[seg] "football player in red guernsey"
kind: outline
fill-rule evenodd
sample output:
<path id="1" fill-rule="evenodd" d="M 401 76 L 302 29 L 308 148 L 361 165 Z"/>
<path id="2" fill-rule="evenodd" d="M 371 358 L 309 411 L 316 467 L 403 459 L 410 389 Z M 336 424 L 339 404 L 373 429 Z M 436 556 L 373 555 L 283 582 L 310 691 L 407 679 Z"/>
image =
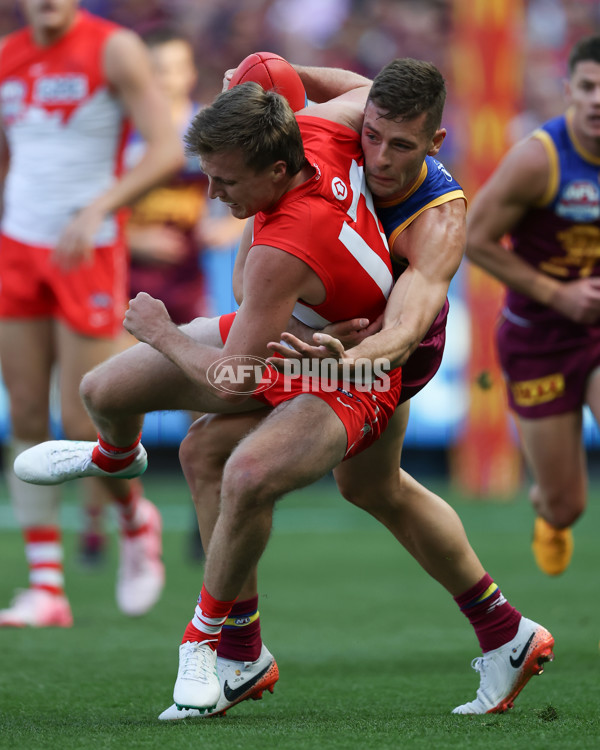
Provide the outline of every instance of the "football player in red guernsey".
<path id="1" fill-rule="evenodd" d="M 6 37 L 0 45 L 0 89 L 1 147 L 4 181 L 0 252 L 0 358 L 4 383 L 8 392 L 12 425 L 11 452 L 13 456 L 49 436 L 49 400 L 51 372 L 57 367 L 63 432 L 70 438 L 93 438 L 96 432 L 77 394 L 83 373 L 115 352 L 127 298 L 127 257 L 118 210 L 167 177 L 183 163 L 182 147 L 150 72 L 146 50 L 137 35 L 79 9 L 76 0 L 20 0 L 28 26 Z M 0 616 L 0 626 L 70 626 L 73 617 L 65 594 L 56 488 L 28 486 L 8 472 L 15 514 L 24 534 L 30 584 Z M 87 479 L 88 493 L 108 493 L 117 503 L 121 519 L 121 564 L 117 586 L 117 603 L 127 615 L 143 614 L 158 600 L 165 576 L 160 556 L 160 517 L 156 508 L 141 496 L 141 487 L 118 480 Z M 121 156 L 130 118 L 149 144 L 145 158 L 129 173 L 121 174 Z"/>

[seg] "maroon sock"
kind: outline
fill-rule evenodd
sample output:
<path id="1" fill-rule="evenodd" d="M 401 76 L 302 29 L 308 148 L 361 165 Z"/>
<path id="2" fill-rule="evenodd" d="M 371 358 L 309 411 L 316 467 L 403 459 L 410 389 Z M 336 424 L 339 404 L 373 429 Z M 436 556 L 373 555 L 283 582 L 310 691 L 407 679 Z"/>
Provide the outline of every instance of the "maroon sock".
<path id="1" fill-rule="evenodd" d="M 486 573 L 476 585 L 454 599 L 473 627 L 483 653 L 496 649 L 514 638 L 517 632 L 521 615 L 515 608 L 510 605 L 490 576 Z"/>
<path id="2" fill-rule="evenodd" d="M 258 609 L 258 595 L 247 600 L 236 601 L 222 629 L 221 638 L 217 651 L 220 657 L 231 660 L 249 662 L 255 661 L 259 658 L 262 646 L 260 622 L 260 615 Z"/>

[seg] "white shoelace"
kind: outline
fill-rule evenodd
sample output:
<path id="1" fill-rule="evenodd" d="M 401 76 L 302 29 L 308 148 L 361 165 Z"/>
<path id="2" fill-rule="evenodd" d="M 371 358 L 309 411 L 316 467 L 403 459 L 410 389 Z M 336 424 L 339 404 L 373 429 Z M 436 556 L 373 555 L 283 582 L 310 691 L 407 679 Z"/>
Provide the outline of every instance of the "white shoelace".
<path id="1" fill-rule="evenodd" d="M 183 662 L 181 666 L 181 676 L 188 679 L 192 679 L 207 683 L 209 682 L 209 675 L 214 669 L 214 664 L 211 664 L 211 658 L 210 647 L 206 644 L 199 644 L 195 643 L 184 644 L 184 649 Z"/>
<path id="2" fill-rule="evenodd" d="M 85 470 L 92 460 L 92 454 L 88 445 L 75 441 L 71 447 L 52 450 L 49 455 L 49 465 L 52 470 L 53 467 L 60 468 L 60 471 L 68 471 L 74 468 L 78 470 Z"/>

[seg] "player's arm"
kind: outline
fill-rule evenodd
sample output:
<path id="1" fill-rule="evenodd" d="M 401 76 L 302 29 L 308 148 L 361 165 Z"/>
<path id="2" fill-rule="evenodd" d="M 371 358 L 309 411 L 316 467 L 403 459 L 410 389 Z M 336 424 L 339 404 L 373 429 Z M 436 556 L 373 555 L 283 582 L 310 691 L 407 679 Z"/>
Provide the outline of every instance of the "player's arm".
<path id="1" fill-rule="evenodd" d="M 140 340 L 146 342 L 173 362 L 195 383 L 223 401 L 240 403 L 248 398 L 248 392 L 259 382 L 262 368 L 256 368 L 256 357 L 266 358 L 269 354 L 267 343 L 283 330 L 299 297 L 321 301 L 324 291 L 322 284 L 314 272 L 301 260 L 272 247 L 254 246 L 244 270 L 244 298 L 223 349 L 205 345 L 190 338 L 170 320 L 163 303 L 142 292 L 130 304 L 124 323 L 126 329 Z M 229 392 L 214 387 L 207 375 L 211 365 L 228 356 L 235 357 L 234 366 L 249 364 L 247 372 L 238 368 L 236 381 L 229 383 Z M 244 362 L 245 355 L 252 358 Z"/>
<path id="2" fill-rule="evenodd" d="M 10 156 L 7 138 L 4 129 L 0 126 L 0 217 L 3 213 L 3 205 L 4 185 L 9 168 Z M 4 45 L 4 40 L 0 40 L 0 56 Z M 1 112 L 0 114 L 0 124 L 2 121 Z"/>
<path id="3" fill-rule="evenodd" d="M 316 103 L 323 103 L 347 93 L 358 89 L 369 90 L 372 84 L 371 80 L 361 75 L 348 70 L 334 68 L 297 65 L 292 65 L 299 75 L 305 88 L 308 99 Z"/>
<path id="4" fill-rule="evenodd" d="M 407 258 L 408 266 L 395 283 L 385 309 L 381 331 L 369 337 L 347 352 L 354 360 L 364 357 L 373 360 L 380 358 L 387 359 L 393 367 L 404 365 L 410 356 L 420 344 L 444 304 L 450 283 L 458 268 L 464 254 L 466 234 L 466 208 L 464 199 L 456 199 L 424 211 L 408 228 L 397 237 L 392 248 L 392 255 Z"/>
<path id="5" fill-rule="evenodd" d="M 308 99 L 315 103 L 302 110 L 298 114 L 318 117 L 340 123 L 357 131 L 361 131 L 365 107 L 372 81 L 350 71 L 332 68 L 311 67 L 294 65 L 305 87 Z"/>
<path id="6" fill-rule="evenodd" d="M 525 214 L 543 195 L 549 180 L 549 163 L 544 147 L 537 139 L 528 139 L 517 144 L 507 155 L 487 182 L 480 190 L 470 205 L 468 220 L 467 241 L 467 257 L 503 283 L 547 306 L 558 288 L 559 282 L 540 271 L 510 251 L 502 242 L 503 237 L 514 228 Z"/>
<path id="7" fill-rule="evenodd" d="M 7 139 L 4 130 L 0 127 L 0 217 L 2 216 L 4 203 L 3 197 L 4 195 L 4 186 L 9 167 L 10 157 Z"/>
<path id="8" fill-rule="evenodd" d="M 235 261 L 232 276 L 232 285 L 234 297 L 238 305 L 243 301 L 243 295 L 244 271 L 250 248 L 252 243 L 254 227 L 254 217 L 250 217 L 245 224 Z"/>
<path id="9" fill-rule="evenodd" d="M 146 144 L 144 155 L 138 163 L 78 214 L 66 229 L 57 246 L 57 259 L 65 266 L 71 266 L 91 254 L 94 236 L 104 218 L 118 209 L 133 202 L 150 189 L 167 178 L 182 166 L 184 158 L 182 144 L 171 120 L 169 112 L 152 74 L 146 48 L 137 35 L 127 29 L 113 33 L 104 49 L 104 64 L 106 77 Z"/>

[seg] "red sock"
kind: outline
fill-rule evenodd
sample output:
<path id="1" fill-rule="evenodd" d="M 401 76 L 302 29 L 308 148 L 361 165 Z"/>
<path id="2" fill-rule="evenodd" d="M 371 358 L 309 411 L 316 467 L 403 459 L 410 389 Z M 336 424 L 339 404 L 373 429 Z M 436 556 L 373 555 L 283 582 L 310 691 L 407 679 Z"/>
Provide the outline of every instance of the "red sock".
<path id="1" fill-rule="evenodd" d="M 133 537 L 145 532 L 147 527 L 147 521 L 142 514 L 138 512 L 139 502 L 142 497 L 142 486 L 138 481 L 132 480 L 127 495 L 120 497 L 115 497 L 114 500 L 120 516 L 122 533 L 129 537 Z"/>
<path id="2" fill-rule="evenodd" d="M 216 651 L 221 635 L 221 629 L 235 601 L 223 601 L 213 598 L 208 592 L 203 584 L 192 621 L 187 625 L 182 642 L 207 642 Z"/>
<path id="3" fill-rule="evenodd" d="M 223 626 L 220 642 L 218 648 L 218 656 L 231 660 L 249 662 L 256 661 L 260 656 L 262 645 L 260 622 L 260 617 L 258 609 L 258 595 L 247 600 L 236 601 Z"/>
<path id="4" fill-rule="evenodd" d="M 60 530 L 56 527 L 29 527 L 24 530 L 26 556 L 29 567 L 29 582 L 31 588 L 42 589 L 56 595 L 64 594 L 63 552 L 61 543 Z"/>
<path id="5" fill-rule="evenodd" d="M 482 579 L 473 587 L 454 599 L 473 627 L 483 653 L 496 649 L 508 642 L 516 635 L 521 615 L 515 608 L 510 605 L 490 576 L 486 573 Z"/>
<path id="6" fill-rule="evenodd" d="M 141 438 L 141 432 L 133 444 L 125 447 L 114 446 L 107 442 L 98 434 L 98 444 L 94 447 L 92 455 L 92 461 L 103 470 L 109 472 L 115 472 L 125 468 L 134 461 L 137 454 L 137 447 Z"/>

